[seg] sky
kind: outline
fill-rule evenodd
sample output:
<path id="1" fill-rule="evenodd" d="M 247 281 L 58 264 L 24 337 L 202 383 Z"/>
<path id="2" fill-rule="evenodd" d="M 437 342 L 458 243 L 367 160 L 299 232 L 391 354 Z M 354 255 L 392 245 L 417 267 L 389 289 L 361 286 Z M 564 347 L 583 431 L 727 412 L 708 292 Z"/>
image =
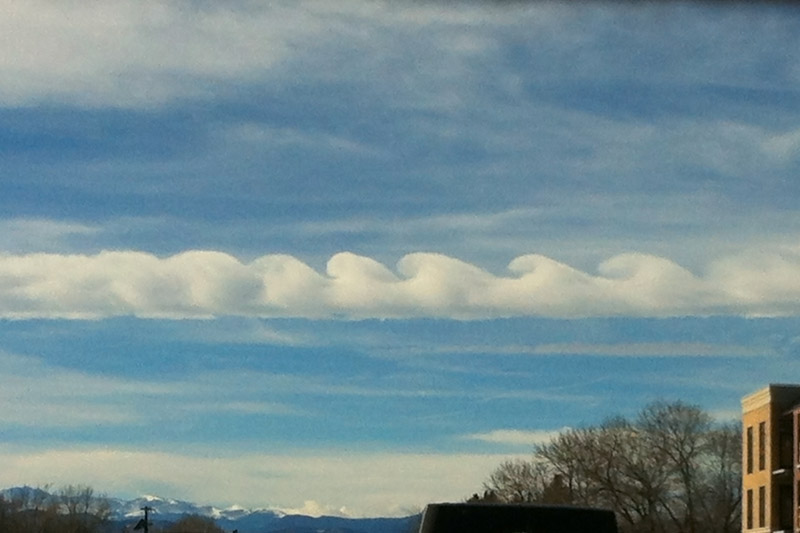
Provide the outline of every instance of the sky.
<path id="1" fill-rule="evenodd" d="M 800 10 L 788 3 L 326 1 L 3 0 L 0 6 L 0 462 L 0 486 L 86 484 L 119 498 L 150 494 L 204 503 L 355 516 L 409 515 L 432 501 L 460 501 L 474 493 L 502 460 L 521 457 L 559 431 L 635 414 L 652 401 L 682 401 L 700 406 L 721 422 L 738 419 L 741 397 L 770 383 L 800 383 Z"/>

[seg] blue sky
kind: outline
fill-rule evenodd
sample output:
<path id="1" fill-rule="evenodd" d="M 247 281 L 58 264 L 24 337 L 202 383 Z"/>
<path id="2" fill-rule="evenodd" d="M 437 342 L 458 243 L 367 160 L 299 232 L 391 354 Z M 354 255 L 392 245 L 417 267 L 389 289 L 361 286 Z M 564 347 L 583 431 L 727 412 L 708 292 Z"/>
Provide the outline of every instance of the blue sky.
<path id="1" fill-rule="evenodd" d="M 120 497 L 151 493 L 198 502 L 363 516 L 409 514 L 428 502 L 469 497 L 502 459 L 523 456 L 553 432 L 635 412 L 653 399 L 696 402 L 721 420 L 736 419 L 741 396 L 767 383 L 800 381 L 800 58 L 800 11 L 787 4 L 710 3 L 343 2 L 155 1 L 67 2 L 35 1 L 2 5 L 0 75 L 0 383 L 0 485 L 83 483 Z"/>

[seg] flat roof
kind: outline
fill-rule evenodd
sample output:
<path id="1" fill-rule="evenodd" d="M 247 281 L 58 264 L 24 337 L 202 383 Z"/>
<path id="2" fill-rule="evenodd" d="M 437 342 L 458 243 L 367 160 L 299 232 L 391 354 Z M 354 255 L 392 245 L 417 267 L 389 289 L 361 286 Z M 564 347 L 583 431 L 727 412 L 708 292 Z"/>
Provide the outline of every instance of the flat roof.
<path id="1" fill-rule="evenodd" d="M 746 413 L 770 403 L 782 410 L 790 409 L 799 404 L 800 404 L 800 384 L 771 384 L 742 398 L 741 402 L 743 412 Z"/>

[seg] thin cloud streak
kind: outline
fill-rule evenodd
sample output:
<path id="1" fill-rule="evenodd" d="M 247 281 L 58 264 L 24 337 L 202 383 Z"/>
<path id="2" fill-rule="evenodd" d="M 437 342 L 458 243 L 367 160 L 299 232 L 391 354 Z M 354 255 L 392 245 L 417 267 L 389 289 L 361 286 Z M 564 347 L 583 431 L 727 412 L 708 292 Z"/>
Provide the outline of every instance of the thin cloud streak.
<path id="1" fill-rule="evenodd" d="M 28 250 L 47 251 L 59 251 L 67 249 L 70 241 L 75 238 L 84 238 L 96 237 L 101 231 L 99 227 L 75 222 L 28 218 L 18 218 L 16 219 L 0 219 L 0 250 L 8 252 L 23 252 Z"/>
<path id="2" fill-rule="evenodd" d="M 0 412 L 0 428 L 31 428 L 44 432 L 66 428 L 116 429 L 179 424 L 186 432 L 195 429 L 205 415 L 249 417 L 262 423 L 266 418 L 279 417 L 283 420 L 328 416 L 320 406 L 307 403 L 309 397 L 334 399 L 339 398 L 366 399 L 377 401 L 396 399 L 439 399 L 488 401 L 506 398 L 560 402 L 582 402 L 584 397 L 527 389 L 502 388 L 466 389 L 454 386 L 423 384 L 412 378 L 405 382 L 396 376 L 385 377 L 381 380 L 350 378 L 333 379 L 329 376 L 306 374 L 302 375 L 257 371 L 218 370 L 175 377 L 162 377 L 147 381 L 92 373 L 91 370 L 78 371 L 47 364 L 39 358 L 0 353 L 0 399 L 7 408 Z"/>
<path id="3" fill-rule="evenodd" d="M 766 347 L 700 343 L 660 342 L 640 343 L 601 344 L 581 343 L 566 343 L 544 344 L 530 348 L 530 353 L 537 354 L 560 355 L 571 355 L 623 357 L 765 357 L 777 355 L 774 349 Z"/>
<path id="4" fill-rule="evenodd" d="M 571 428 L 566 427 L 556 430 L 528 430 L 506 429 L 495 430 L 488 432 L 471 434 L 461 437 L 470 440 L 475 440 L 488 443 L 509 445 L 516 446 L 527 446 L 531 447 L 537 444 L 544 444 L 549 442 L 562 432 L 566 431 Z"/>
<path id="5" fill-rule="evenodd" d="M 222 413 L 269 416 L 308 416 L 305 412 L 290 405 L 262 399 L 264 383 L 269 382 L 265 376 L 259 376 L 263 381 L 251 383 L 249 388 L 235 386 L 243 383 L 246 376 L 227 374 L 187 376 L 176 380 L 142 381 L 137 379 L 107 376 L 49 365 L 39 358 L 0 353 L 0 399 L 5 407 L 0 414 L 0 427 L 24 427 L 42 430 L 57 428 L 141 426 L 155 422 L 168 423 L 189 413 Z M 267 376 L 275 383 L 283 381 L 280 376 Z"/>
<path id="6" fill-rule="evenodd" d="M 630 343 L 596 343 L 562 342 L 561 343 L 525 344 L 464 345 L 452 344 L 445 346 L 394 348 L 395 352 L 451 354 L 487 354 L 531 356 L 549 355 L 572 356 L 626 357 L 641 357 L 645 358 L 664 357 L 767 357 L 780 355 L 780 351 L 771 346 L 727 344 L 717 344 L 697 342 L 652 342 Z"/>

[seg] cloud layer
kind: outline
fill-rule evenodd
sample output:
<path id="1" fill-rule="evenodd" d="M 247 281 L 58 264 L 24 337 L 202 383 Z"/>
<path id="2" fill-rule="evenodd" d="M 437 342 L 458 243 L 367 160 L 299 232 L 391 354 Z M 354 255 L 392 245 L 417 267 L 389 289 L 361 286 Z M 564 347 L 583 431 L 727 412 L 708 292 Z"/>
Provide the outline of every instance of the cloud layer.
<path id="1" fill-rule="evenodd" d="M 319 1 L 261 3 L 231 1 L 222 6 L 204 2 L 111 1 L 63 2 L 35 0 L 7 5 L 0 26 L 8 50 L 0 60 L 0 101 L 13 105 L 65 102 L 88 106 L 153 106 L 181 98 L 205 99 L 225 92 L 232 78 L 253 83 L 286 79 L 288 71 L 302 69 L 306 77 L 327 80 L 339 77 L 342 65 L 350 61 L 356 66 L 346 74 L 358 82 L 372 81 L 373 73 L 380 72 L 393 89 L 412 95 L 419 87 L 405 75 L 436 80 L 428 105 L 460 105 L 466 95 L 447 90 L 446 84 L 456 78 L 469 80 L 471 67 L 502 41 L 524 35 L 538 51 L 536 69 L 546 83 L 568 69 L 584 79 L 611 80 L 618 73 L 608 65 L 635 72 L 640 79 L 653 75 L 670 83 L 694 77 L 693 58 L 703 62 L 702 75 L 730 85 L 751 85 L 750 74 L 758 73 L 761 87 L 775 81 L 764 65 L 780 64 L 781 78 L 796 79 L 796 58 L 787 52 L 797 40 L 793 18 L 777 10 L 732 10 L 723 17 L 713 9 L 636 10 L 601 7 L 574 11 L 562 5 L 477 3 L 451 10 L 443 3 L 407 3 L 344 1 L 333 4 Z M 764 29 L 761 49 L 754 49 L 749 41 L 730 37 Z M 616 45 L 629 40 L 639 54 L 627 59 Z M 640 45 L 656 39 L 658 54 L 649 53 Z M 564 58 L 577 48 L 584 50 L 575 60 Z M 717 54 L 721 42 L 734 54 Z M 516 78 L 500 80 L 513 88 Z M 376 56 L 375 49 L 391 50 Z"/>
<path id="2" fill-rule="evenodd" d="M 232 416 L 302 416 L 300 410 L 264 397 L 263 388 L 268 387 L 272 391 L 293 388 L 299 390 L 297 380 L 281 375 L 250 372 L 245 376 L 235 373 L 210 373 L 185 376 L 179 379 L 157 381 L 107 376 L 87 370 L 74 370 L 49 364 L 41 358 L 10 354 L 0 351 L 0 401 L 5 407 L 0 414 L 0 428 L 21 428 L 67 430 L 78 428 L 104 428 L 132 426 L 141 428 L 153 423 L 175 426 L 177 422 L 212 414 Z M 307 379 L 306 387 L 314 387 L 313 380 Z"/>
<path id="3" fill-rule="evenodd" d="M 419 511 L 425 504 L 435 501 L 458 501 L 479 490 L 484 479 L 501 461 L 514 456 L 486 454 L 339 453 L 333 452 L 302 455 L 251 454 L 233 457 L 181 454 L 160 451 L 146 452 L 115 448 L 93 449 L 57 449 L 36 453 L 22 453 L 0 450 L 0 467 L 8 484 L 80 483 L 92 485 L 98 492 L 109 491 L 116 495 L 138 495 L 155 487 L 200 503 L 280 508 L 293 511 L 302 506 L 307 511 L 328 512 L 332 509 L 351 516 L 409 515 Z"/>
<path id="4" fill-rule="evenodd" d="M 490 13 L 473 8 L 446 14 L 435 8 L 417 7 L 396 8 L 381 2 L 346 1 L 335 4 L 316 1 L 264 5 L 234 0 L 223 7 L 207 3 L 116 0 L 109 2 L 55 2 L 46 0 L 8 6 L 0 26 L 10 51 L 0 61 L 0 72 L 14 77 L 13 81 L 0 81 L 0 101 L 14 105 L 59 101 L 88 106 L 157 106 L 178 98 L 210 98 L 227 89 L 226 83 L 233 79 L 250 83 L 285 77 L 288 62 L 299 68 L 307 67 L 310 76 L 326 79 L 337 75 L 329 65 L 343 58 L 351 47 L 371 47 L 391 40 L 396 32 L 411 31 L 426 25 L 469 27 L 480 15 L 485 22 Z M 470 52 L 477 46 L 453 35 L 439 43 L 450 57 Z M 366 55 L 358 68 L 377 68 Z"/>
<path id="5" fill-rule="evenodd" d="M 469 320 L 474 319 L 526 316 L 573 318 L 616 316 L 654 317 L 723 315 L 768 316 L 794 316 L 800 313 L 800 254 L 795 250 L 742 254 L 712 261 L 700 276 L 663 257 L 632 253 L 617 255 L 601 263 L 593 274 L 540 255 L 523 255 L 510 262 L 506 275 L 495 275 L 475 265 L 436 253 L 413 253 L 402 257 L 393 270 L 370 258 L 346 252 L 331 257 L 323 274 L 291 255 L 265 255 L 247 264 L 228 254 L 214 251 L 190 251 L 163 258 L 137 251 L 104 252 L 94 255 L 33 254 L 0 256 L 0 316 L 13 319 L 51 318 L 94 319 L 117 316 L 152 318 L 208 318 L 216 316 L 295 317 L 315 319 L 377 319 L 431 317 Z"/>

